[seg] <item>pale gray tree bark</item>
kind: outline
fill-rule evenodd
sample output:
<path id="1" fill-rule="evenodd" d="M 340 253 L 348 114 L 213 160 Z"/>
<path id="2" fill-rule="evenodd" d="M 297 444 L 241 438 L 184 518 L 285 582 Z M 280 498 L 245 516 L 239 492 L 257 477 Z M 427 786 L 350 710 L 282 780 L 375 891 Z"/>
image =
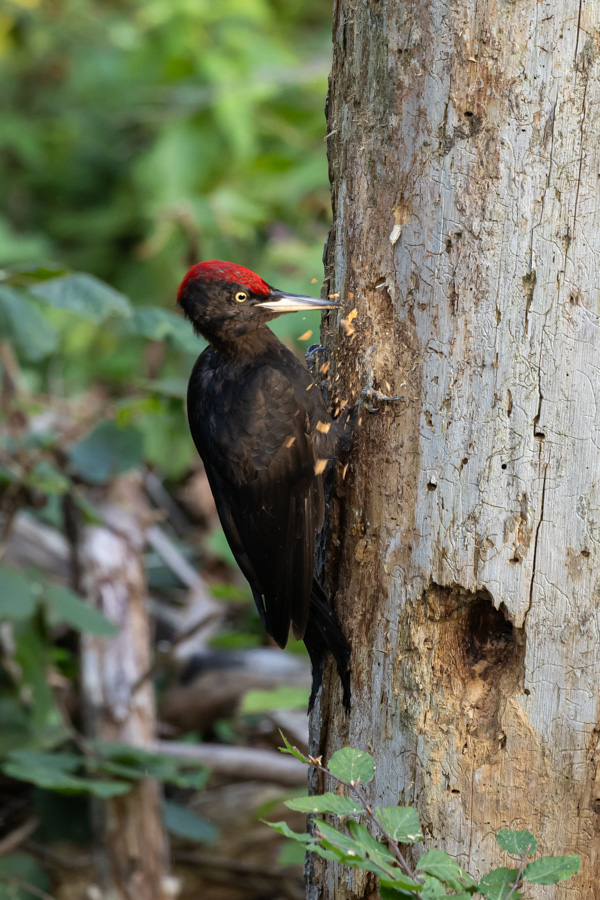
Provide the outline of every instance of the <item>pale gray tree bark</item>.
<path id="1" fill-rule="evenodd" d="M 83 634 L 81 648 L 82 684 L 87 736 L 103 741 L 122 743 L 151 750 L 156 730 L 155 701 L 151 679 L 142 680 L 150 670 L 151 658 L 150 624 L 146 607 L 147 587 L 143 563 L 145 516 L 140 508 L 139 488 L 134 478 L 124 476 L 113 484 L 111 495 L 103 508 L 104 524 L 84 526 L 80 538 L 79 557 L 84 577 L 82 585 L 90 603 L 120 627 L 114 639 Z M 93 900 L 171 900 L 178 894 L 179 884 L 169 874 L 168 845 L 162 822 L 160 785 L 152 779 L 145 779 L 127 793 L 102 802 L 95 807 L 98 874 L 100 886 L 92 888 Z"/>
<path id="2" fill-rule="evenodd" d="M 378 802 L 416 804 L 430 845 L 442 846 L 476 876 L 506 862 L 493 837 L 501 827 L 531 828 L 546 854 L 582 853 L 581 874 L 561 886 L 531 889 L 530 897 L 587 899 L 600 898 L 600 404 L 600 0 L 455 0 L 335 0 L 334 55 L 328 116 L 328 141 L 335 219 L 327 253 L 327 293 L 340 294 L 346 313 L 356 307 L 355 334 L 345 334 L 330 314 L 326 340 L 331 348 L 331 389 L 339 400 L 350 400 L 364 374 L 363 354 L 372 344 L 375 385 L 406 400 L 364 422 L 347 473 L 334 492 L 329 540 L 329 580 L 335 604 L 353 644 L 353 709 L 349 721 L 343 714 L 336 678 L 330 678 L 312 720 L 313 753 L 328 755 L 344 744 L 372 751 L 378 766 L 371 797 Z M 376 897 L 368 877 L 318 862 L 311 873 L 310 897 Z"/>

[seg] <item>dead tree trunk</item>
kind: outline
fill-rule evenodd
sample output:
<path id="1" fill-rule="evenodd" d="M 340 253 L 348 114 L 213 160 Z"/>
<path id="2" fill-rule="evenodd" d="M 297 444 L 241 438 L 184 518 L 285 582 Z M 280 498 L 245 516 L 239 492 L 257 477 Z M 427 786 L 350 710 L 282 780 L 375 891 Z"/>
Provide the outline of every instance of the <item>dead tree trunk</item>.
<path id="1" fill-rule="evenodd" d="M 505 861 L 493 839 L 500 827 L 531 827 L 545 853 L 582 853 L 582 873 L 568 883 L 543 889 L 543 898 L 600 898 L 600 621 L 598 617 L 600 544 L 600 2 L 545 0 L 533 3 L 420 0 L 336 0 L 334 11 L 334 57 L 328 117 L 328 143 L 335 216 L 327 258 L 328 293 L 340 294 L 346 310 L 357 309 L 354 336 L 330 326 L 332 389 L 348 400 L 362 378 L 361 356 L 372 344 L 375 385 L 406 400 L 364 422 L 348 472 L 332 504 L 329 569 L 335 602 L 353 643 L 353 712 L 347 722 L 333 677 L 312 720 L 313 752 L 327 755 L 345 743 L 372 751 L 378 764 L 372 795 L 379 802 L 416 804 L 426 833 L 476 876 Z M 320 863 L 312 874 L 313 897 L 371 897 L 367 879 Z"/>
<path id="2" fill-rule="evenodd" d="M 119 634 L 113 639 L 84 635 L 82 639 L 82 683 L 88 734 L 97 739 L 150 748 L 155 738 L 155 704 L 151 678 L 138 686 L 139 681 L 150 669 L 150 639 L 148 615 L 145 608 L 147 592 L 143 563 L 144 532 L 139 520 L 116 505 L 103 508 L 107 524 L 88 526 L 83 530 L 80 551 L 83 585 L 89 601 L 119 627 Z M 128 793 L 97 804 L 99 872 L 103 896 L 107 900 L 163 900 L 176 894 L 176 884 L 168 875 L 168 850 L 162 823 L 160 785 L 147 778 Z M 114 492 L 136 490 L 136 486 L 124 478 L 117 484 Z M 135 497 L 129 497 L 128 508 L 136 508 Z"/>

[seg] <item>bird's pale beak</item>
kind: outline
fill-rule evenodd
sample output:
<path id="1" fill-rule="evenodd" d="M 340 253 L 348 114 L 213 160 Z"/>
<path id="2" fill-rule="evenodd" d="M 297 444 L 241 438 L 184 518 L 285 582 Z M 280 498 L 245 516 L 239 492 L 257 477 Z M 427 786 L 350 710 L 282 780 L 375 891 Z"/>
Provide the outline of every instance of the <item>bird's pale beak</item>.
<path id="1" fill-rule="evenodd" d="M 268 309 L 278 313 L 283 313 L 321 309 L 341 308 L 341 304 L 335 301 L 328 299 L 315 298 L 302 295 L 288 294 L 272 288 L 268 300 L 256 304 L 256 306 Z"/>

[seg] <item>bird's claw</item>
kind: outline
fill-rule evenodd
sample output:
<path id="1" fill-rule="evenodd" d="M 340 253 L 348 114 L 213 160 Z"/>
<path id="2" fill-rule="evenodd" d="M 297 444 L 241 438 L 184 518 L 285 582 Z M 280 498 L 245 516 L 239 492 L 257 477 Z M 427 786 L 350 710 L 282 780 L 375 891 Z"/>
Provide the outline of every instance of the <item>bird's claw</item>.
<path id="1" fill-rule="evenodd" d="M 363 406 L 371 413 L 375 413 L 380 411 L 380 406 L 374 406 L 372 401 L 376 401 L 380 403 L 388 403 L 403 400 L 404 396 L 390 397 L 382 392 L 374 388 L 373 383 L 374 378 L 371 359 L 375 349 L 374 345 L 368 349 L 364 355 L 363 360 L 364 367 L 366 371 L 366 383 L 361 392 L 359 400 L 359 404 Z"/>
<path id="2" fill-rule="evenodd" d="M 305 359 L 308 361 L 314 357 L 321 353 L 328 355 L 328 348 L 322 346 L 318 344 L 311 344 L 307 349 L 305 353 Z"/>
<path id="3" fill-rule="evenodd" d="M 362 390 L 359 402 L 371 413 L 379 412 L 381 407 L 373 405 L 372 401 L 376 401 L 379 403 L 388 403 L 403 400 L 404 396 L 390 397 L 368 384 L 362 389 Z"/>

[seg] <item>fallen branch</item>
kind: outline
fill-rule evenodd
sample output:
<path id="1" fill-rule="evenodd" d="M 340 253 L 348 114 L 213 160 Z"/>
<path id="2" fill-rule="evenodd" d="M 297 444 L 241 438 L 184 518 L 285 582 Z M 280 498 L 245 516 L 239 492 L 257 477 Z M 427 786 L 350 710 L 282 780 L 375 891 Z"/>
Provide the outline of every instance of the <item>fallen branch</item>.
<path id="1" fill-rule="evenodd" d="M 152 742 L 147 748 L 152 752 L 205 764 L 213 773 L 247 781 L 255 780 L 269 782 L 287 786 L 305 785 L 306 780 L 306 767 L 298 760 L 292 757 L 287 757 L 273 751 L 263 749 L 205 743 L 194 745 L 184 743 L 157 740 Z"/>
<path id="2" fill-rule="evenodd" d="M 30 837 L 39 825 L 39 820 L 36 816 L 32 816 L 13 831 L 0 840 L 0 857 L 10 854 L 19 846 Z"/>

